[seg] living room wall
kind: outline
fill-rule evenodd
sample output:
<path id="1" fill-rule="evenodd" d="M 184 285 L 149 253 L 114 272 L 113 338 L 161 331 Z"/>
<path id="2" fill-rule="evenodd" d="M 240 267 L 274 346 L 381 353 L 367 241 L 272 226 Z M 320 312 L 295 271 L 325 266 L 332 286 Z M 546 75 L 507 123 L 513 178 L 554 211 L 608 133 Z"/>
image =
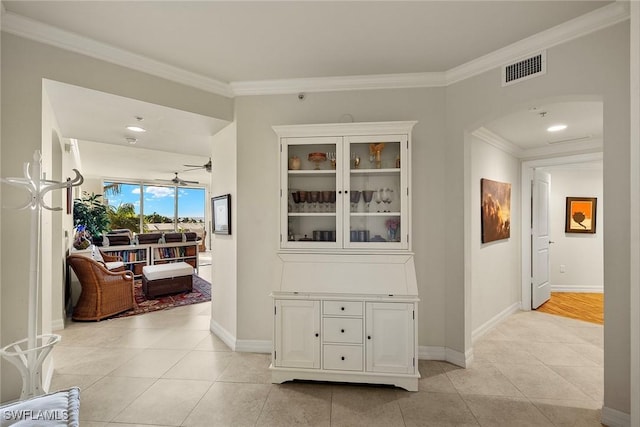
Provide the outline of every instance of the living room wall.
<path id="1" fill-rule="evenodd" d="M 1 77 L 2 95 L 1 119 L 2 123 L 1 137 L 4 142 L 0 148 L 0 166 L 4 176 L 22 176 L 22 162 L 31 158 L 34 150 L 43 148 L 43 144 L 51 144 L 51 134 L 43 136 L 43 118 L 42 79 L 50 79 L 226 120 L 233 120 L 233 100 L 99 60 L 3 33 L 1 51 L 3 68 Z M 0 261 L 1 305 L 1 333 L 3 345 L 26 337 L 27 318 L 26 307 L 28 274 L 29 240 L 24 238 L 25 230 L 29 230 L 29 219 L 23 213 L 4 209 L 1 220 L 2 238 L 1 245 L 2 257 Z M 3 360 L 1 365 L 2 379 L 2 400 L 6 401 L 18 398 L 21 387 L 21 381 L 16 369 Z M 5 205 L 18 205 L 23 199 L 23 193 L 2 184 L 2 200 Z M 51 316 L 43 318 L 43 331 L 50 328 Z M 63 263 L 64 258 L 52 261 Z"/>
<path id="2" fill-rule="evenodd" d="M 238 208 L 237 199 L 237 164 L 236 123 L 231 123 L 212 138 L 212 160 L 211 197 L 227 194 L 231 194 L 231 235 L 213 235 L 212 240 L 212 252 L 215 266 L 224 266 L 224 268 L 214 268 L 212 280 L 214 287 L 212 302 L 211 328 L 219 336 L 232 348 L 235 348 L 235 339 L 237 335 L 237 321 L 238 317 L 237 296 L 238 254 L 237 249 L 238 235 L 244 231 L 237 227 Z"/>

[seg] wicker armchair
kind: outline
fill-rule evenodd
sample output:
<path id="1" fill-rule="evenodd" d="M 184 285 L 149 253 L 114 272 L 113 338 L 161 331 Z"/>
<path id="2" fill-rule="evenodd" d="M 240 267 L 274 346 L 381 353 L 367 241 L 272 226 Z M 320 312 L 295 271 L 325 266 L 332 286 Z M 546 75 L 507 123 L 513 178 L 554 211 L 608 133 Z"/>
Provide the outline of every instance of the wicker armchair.
<path id="1" fill-rule="evenodd" d="M 133 273 L 129 271 L 119 272 L 112 272 L 106 269 L 102 264 L 82 255 L 68 255 L 67 261 L 77 276 L 82 287 L 82 291 L 72 316 L 73 320 L 100 320 L 127 310 L 131 309 L 135 306 Z"/>

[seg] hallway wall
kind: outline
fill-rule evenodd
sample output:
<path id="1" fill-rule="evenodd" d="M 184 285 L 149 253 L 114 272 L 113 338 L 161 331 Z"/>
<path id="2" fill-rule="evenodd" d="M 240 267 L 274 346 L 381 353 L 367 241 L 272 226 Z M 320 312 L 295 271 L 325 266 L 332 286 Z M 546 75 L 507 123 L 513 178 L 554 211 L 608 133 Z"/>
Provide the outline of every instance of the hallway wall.
<path id="1" fill-rule="evenodd" d="M 555 243 L 550 246 L 551 254 L 551 278 L 552 292 L 603 292 L 604 281 L 603 258 L 603 247 L 605 228 L 602 168 L 601 164 L 573 165 L 551 168 L 547 170 L 551 175 L 551 197 L 550 201 L 551 219 L 551 240 Z M 596 234 L 565 233 L 566 197 L 597 197 Z"/>

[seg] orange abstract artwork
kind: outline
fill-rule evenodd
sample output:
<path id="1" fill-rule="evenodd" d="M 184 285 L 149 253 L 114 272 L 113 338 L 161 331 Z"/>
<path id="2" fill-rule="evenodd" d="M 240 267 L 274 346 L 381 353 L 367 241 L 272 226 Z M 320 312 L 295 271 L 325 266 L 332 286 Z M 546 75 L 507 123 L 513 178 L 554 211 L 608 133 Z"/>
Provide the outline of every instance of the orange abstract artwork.
<path id="1" fill-rule="evenodd" d="M 482 243 L 486 243 L 498 240 L 506 239 L 510 237 L 510 212 L 511 184 L 498 182 L 486 179 L 481 179 L 481 198 L 482 205 L 481 209 Z"/>
<path id="2" fill-rule="evenodd" d="M 565 231 L 567 233 L 595 233 L 596 227 L 596 207 L 597 199 L 595 198 L 577 197 L 566 197 L 566 208 Z"/>

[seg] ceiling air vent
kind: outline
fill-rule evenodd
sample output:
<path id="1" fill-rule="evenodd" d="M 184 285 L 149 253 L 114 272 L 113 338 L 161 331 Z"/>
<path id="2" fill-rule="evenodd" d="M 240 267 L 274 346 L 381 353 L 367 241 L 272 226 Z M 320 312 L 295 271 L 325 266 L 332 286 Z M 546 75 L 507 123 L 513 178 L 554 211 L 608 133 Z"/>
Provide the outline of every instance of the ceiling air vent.
<path id="1" fill-rule="evenodd" d="M 502 86 L 508 86 L 519 82 L 528 79 L 542 75 L 546 73 L 546 50 L 537 54 L 504 66 L 502 74 Z"/>

